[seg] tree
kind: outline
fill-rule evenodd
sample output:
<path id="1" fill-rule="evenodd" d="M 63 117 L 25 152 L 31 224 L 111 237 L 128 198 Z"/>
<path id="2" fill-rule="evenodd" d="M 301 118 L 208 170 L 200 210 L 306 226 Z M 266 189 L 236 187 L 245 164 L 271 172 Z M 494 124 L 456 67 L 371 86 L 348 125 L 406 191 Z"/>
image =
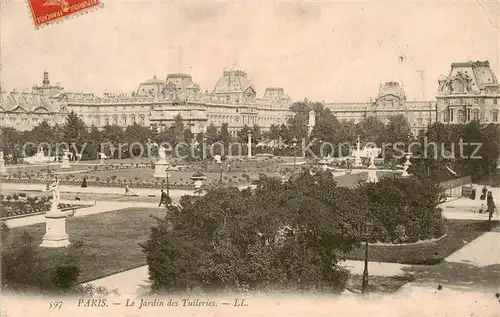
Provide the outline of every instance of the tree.
<path id="1" fill-rule="evenodd" d="M 260 140 L 262 139 L 262 133 L 260 127 L 258 125 L 254 125 L 251 130 L 252 138 L 252 143 L 256 144 Z"/>
<path id="2" fill-rule="evenodd" d="M 86 125 L 73 111 L 67 115 L 66 121 L 63 128 L 64 141 L 70 146 L 69 151 L 74 154 L 81 153 L 82 149 L 86 143 L 88 134 Z"/>
<path id="3" fill-rule="evenodd" d="M 0 148 L 4 153 L 6 155 L 13 155 L 13 161 L 16 162 L 18 157 L 22 157 L 21 146 L 24 142 L 24 139 L 21 133 L 13 128 L 9 127 L 0 127 Z"/>
<path id="4" fill-rule="evenodd" d="M 218 137 L 218 140 L 224 143 L 225 146 L 227 147 L 231 141 L 231 136 L 229 132 L 228 125 L 228 123 L 223 123 L 220 130 Z"/>
<path id="5" fill-rule="evenodd" d="M 309 171 L 304 171 L 295 180 L 283 183 L 278 179 L 263 177 L 255 190 L 248 189 L 241 191 L 236 188 L 218 188 L 210 190 L 203 197 L 184 196 L 178 206 L 169 206 L 168 215 L 165 219 L 158 219 L 158 225 L 152 228 L 150 238 L 142 246 L 147 258 L 153 290 L 157 292 L 187 291 L 199 289 L 205 291 L 240 290 L 310 290 L 338 292 L 344 289 L 347 278 L 347 271 L 339 267 L 338 263 L 344 253 L 352 249 L 360 240 L 365 218 L 366 201 L 358 198 L 351 189 L 337 188 L 330 173 L 310 175 Z"/>
<path id="6" fill-rule="evenodd" d="M 120 145 L 124 137 L 124 132 L 122 128 L 116 125 L 106 125 L 101 133 L 103 145 L 101 150 L 103 150 L 106 155 L 116 158 L 121 157 L 123 154 L 118 152 Z"/>
<path id="7" fill-rule="evenodd" d="M 358 124 L 358 128 L 360 133 L 360 138 L 367 142 L 373 142 L 380 146 L 382 144 L 383 140 L 384 128 L 384 124 L 381 120 L 374 116 L 370 116 Z"/>
<path id="8" fill-rule="evenodd" d="M 272 140 L 279 140 L 280 136 L 280 128 L 278 125 L 272 124 L 266 136 L 267 137 Z"/>
<path id="9" fill-rule="evenodd" d="M 419 179 L 415 177 L 402 178 L 398 177 L 384 177 L 377 183 L 361 183 L 356 192 L 358 197 L 367 199 L 369 203 L 369 216 L 373 225 L 371 240 L 389 243 L 410 243 L 426 239 L 441 237 L 444 233 L 445 220 L 442 216 L 442 211 L 438 206 L 443 202 L 444 192 L 437 182 L 427 179 Z"/>
<path id="10" fill-rule="evenodd" d="M 396 115 L 388 118 L 388 122 L 385 126 L 383 135 L 380 139 L 386 144 L 384 149 L 385 153 L 384 160 L 391 160 L 395 154 L 402 157 L 402 153 L 408 152 L 411 130 L 409 122 L 406 116 L 402 115 Z"/>
<path id="11" fill-rule="evenodd" d="M 213 123 L 212 123 L 207 127 L 206 134 L 206 140 L 208 144 L 213 144 L 218 141 L 218 133 L 217 129 Z"/>
<path id="12" fill-rule="evenodd" d="M 99 130 L 95 126 L 91 126 L 91 129 L 88 136 L 89 143 L 87 145 L 85 152 L 88 158 L 92 159 L 96 159 L 98 156 L 98 152 L 100 151 L 101 139 L 101 134 Z"/>
<path id="13" fill-rule="evenodd" d="M 245 126 L 237 133 L 238 135 L 238 139 L 239 143 L 247 143 L 248 139 L 248 133 L 252 131 L 251 130 L 247 125 L 243 125 Z"/>
<path id="14" fill-rule="evenodd" d="M 126 154 L 131 154 L 135 157 L 139 156 L 142 150 L 143 156 L 148 143 L 152 136 L 152 131 L 146 127 L 140 125 L 136 123 L 127 126 L 123 134 L 124 139 L 128 153 Z"/>

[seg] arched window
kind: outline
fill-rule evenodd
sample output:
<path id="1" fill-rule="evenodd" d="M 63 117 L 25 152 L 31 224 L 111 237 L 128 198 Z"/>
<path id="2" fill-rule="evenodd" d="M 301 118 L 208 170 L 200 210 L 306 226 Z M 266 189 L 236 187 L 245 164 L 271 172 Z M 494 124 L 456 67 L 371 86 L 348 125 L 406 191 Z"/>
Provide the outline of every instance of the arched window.
<path id="1" fill-rule="evenodd" d="M 442 118 L 443 122 L 449 122 L 449 114 L 447 110 L 443 111 L 442 112 Z"/>
<path id="2" fill-rule="evenodd" d="M 459 110 L 458 113 L 458 122 L 460 123 L 464 123 L 465 121 L 465 114 L 463 110 Z"/>
<path id="3" fill-rule="evenodd" d="M 135 115 L 131 115 L 131 118 L 132 124 L 136 124 L 137 123 L 136 120 L 136 116 Z"/>
<path id="4" fill-rule="evenodd" d="M 480 117 L 479 119 L 479 111 L 478 109 L 474 109 L 472 112 L 472 120 L 477 121 L 479 121 Z"/>
<path id="5" fill-rule="evenodd" d="M 123 125 L 127 125 L 127 119 L 126 115 L 122 115 L 122 123 Z"/>
<path id="6" fill-rule="evenodd" d="M 498 114 L 499 114 L 498 110 L 493 110 L 492 113 L 492 122 L 498 122 Z"/>
<path id="7" fill-rule="evenodd" d="M 144 114 L 141 114 L 140 117 L 140 125 L 145 125 L 145 118 Z"/>

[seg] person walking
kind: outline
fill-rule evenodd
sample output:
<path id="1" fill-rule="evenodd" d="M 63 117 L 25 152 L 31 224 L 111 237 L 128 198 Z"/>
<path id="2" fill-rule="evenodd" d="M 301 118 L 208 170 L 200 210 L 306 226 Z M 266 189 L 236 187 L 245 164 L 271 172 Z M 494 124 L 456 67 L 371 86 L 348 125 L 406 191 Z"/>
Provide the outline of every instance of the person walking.
<path id="1" fill-rule="evenodd" d="M 125 187 L 125 196 L 130 196 L 131 194 L 130 188 L 128 184 L 126 184 Z"/>
<path id="2" fill-rule="evenodd" d="M 486 186 L 484 186 L 481 193 L 480 200 L 485 200 L 486 198 L 487 193 L 488 191 Z"/>
<path id="3" fill-rule="evenodd" d="M 160 199 L 159 208 L 163 203 L 166 207 L 167 206 L 172 202 L 170 197 L 163 191 L 163 188 L 161 191 L 161 195 Z"/>
<path id="4" fill-rule="evenodd" d="M 475 200 L 476 196 L 476 190 L 471 181 L 470 188 L 471 186 L 470 198 L 471 200 Z"/>
<path id="5" fill-rule="evenodd" d="M 492 218 L 495 210 L 495 204 L 493 200 L 492 192 L 490 190 L 487 195 L 487 209 L 489 217 L 489 221 L 490 223 Z"/>
<path id="6" fill-rule="evenodd" d="M 83 188 L 87 188 L 87 180 L 85 176 L 82 181 L 81 186 Z"/>

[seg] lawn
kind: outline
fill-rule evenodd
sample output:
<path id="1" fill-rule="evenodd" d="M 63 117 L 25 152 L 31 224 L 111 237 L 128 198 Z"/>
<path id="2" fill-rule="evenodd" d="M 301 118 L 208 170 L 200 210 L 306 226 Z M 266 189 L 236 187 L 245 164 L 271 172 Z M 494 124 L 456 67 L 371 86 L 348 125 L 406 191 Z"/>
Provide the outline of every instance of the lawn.
<path id="1" fill-rule="evenodd" d="M 67 222 L 67 231 L 73 244 L 83 244 L 78 248 L 72 246 L 65 249 L 42 249 L 41 255 L 43 261 L 50 263 L 56 258 L 64 257 L 68 253 L 74 254 L 77 258 L 81 272 L 79 279 L 81 283 L 93 280 L 116 273 L 141 266 L 146 264 L 146 260 L 139 244 L 146 241 L 150 232 L 149 228 L 157 223 L 151 215 L 162 217 L 165 213 L 165 208 L 129 208 L 120 210 L 78 218 L 70 218 Z M 25 227 L 11 229 L 11 233 L 16 235 L 26 231 L 40 242 L 45 232 L 45 224 L 37 224 Z"/>
<path id="2" fill-rule="evenodd" d="M 369 245 L 369 261 L 389 262 L 418 265 L 422 264 L 431 265 L 439 263 L 445 258 L 464 246 L 464 242 L 468 243 L 477 238 L 485 232 L 489 231 L 489 226 L 487 221 L 469 220 L 447 220 L 445 237 L 437 241 L 426 243 L 402 246 L 391 246 Z M 357 248 L 348 254 L 346 259 L 357 260 L 364 260 L 364 245 Z"/>
<path id="3" fill-rule="evenodd" d="M 415 278 L 409 275 L 404 276 L 392 276 L 388 277 L 382 276 L 369 276 L 369 280 L 368 287 L 369 292 L 385 294 L 393 293 L 399 290 L 403 286 L 407 283 L 412 282 Z M 361 293 L 362 287 L 362 275 L 349 275 L 349 278 L 346 287 L 348 290 L 358 294 Z"/>

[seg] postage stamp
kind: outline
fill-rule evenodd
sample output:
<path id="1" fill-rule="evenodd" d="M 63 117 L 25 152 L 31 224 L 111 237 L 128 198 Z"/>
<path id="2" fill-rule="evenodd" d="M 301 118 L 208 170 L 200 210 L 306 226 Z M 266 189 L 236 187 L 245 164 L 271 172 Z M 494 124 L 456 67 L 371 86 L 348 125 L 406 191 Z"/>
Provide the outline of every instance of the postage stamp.
<path id="1" fill-rule="evenodd" d="M 27 0 L 31 11 L 34 23 L 37 28 L 41 26 L 55 22 L 70 16 L 97 8 L 102 4 L 101 0 Z"/>

